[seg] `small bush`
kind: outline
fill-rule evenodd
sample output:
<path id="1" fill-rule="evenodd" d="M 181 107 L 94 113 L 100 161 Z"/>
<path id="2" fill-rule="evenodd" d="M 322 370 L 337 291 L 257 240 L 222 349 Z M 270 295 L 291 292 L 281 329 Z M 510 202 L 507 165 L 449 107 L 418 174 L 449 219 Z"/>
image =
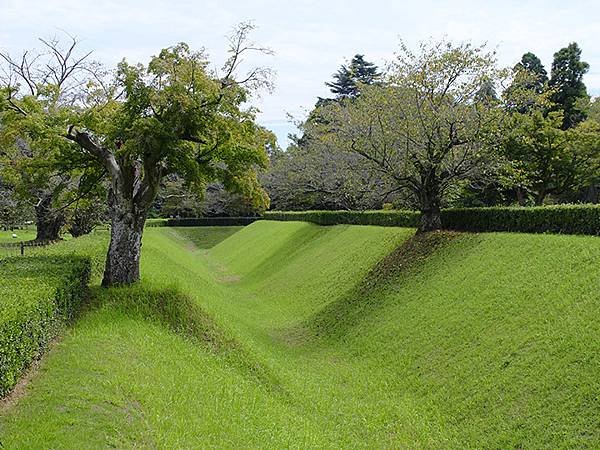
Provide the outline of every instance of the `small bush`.
<path id="1" fill-rule="evenodd" d="M 49 343 L 58 333 L 63 325 L 74 317 L 86 297 L 91 270 L 91 262 L 89 258 L 77 256 L 27 256 L 8 258 L 0 262 L 0 296 L 2 300 L 0 307 L 0 398 L 9 392 L 25 369 L 46 349 Z"/>
<path id="2" fill-rule="evenodd" d="M 560 233 L 569 234 L 600 235 L 600 205 L 558 205 L 538 207 L 503 207 L 447 209 L 442 211 L 442 227 L 449 230 L 478 232 L 495 231 L 503 231 L 537 233 Z M 316 211 L 294 212 L 273 211 L 265 213 L 264 218 L 272 220 L 306 221 L 324 225 L 347 224 L 412 227 L 418 227 L 420 214 L 414 211 L 399 211 Z"/>

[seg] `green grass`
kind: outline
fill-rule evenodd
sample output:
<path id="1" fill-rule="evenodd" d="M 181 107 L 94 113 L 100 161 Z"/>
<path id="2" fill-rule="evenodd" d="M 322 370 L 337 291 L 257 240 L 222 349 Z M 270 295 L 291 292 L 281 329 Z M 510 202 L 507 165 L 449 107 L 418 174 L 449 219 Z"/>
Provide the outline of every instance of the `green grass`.
<path id="1" fill-rule="evenodd" d="M 149 227 L 144 238 L 143 281 L 133 288 L 94 289 L 93 308 L 76 323 L 45 359 L 22 398 L 0 417 L 0 439 L 6 448 L 80 448 L 160 448 L 316 447 L 337 448 L 598 448 L 600 444 L 600 381 L 600 282 L 600 238 L 591 237 L 513 234 L 454 235 L 444 234 L 408 241 L 413 230 L 364 226 L 321 227 L 308 223 L 256 221 L 214 246 L 213 235 L 203 244 L 196 228 L 184 232 Z M 204 253 L 189 250 L 212 246 Z M 61 244 L 68 249 L 79 240 Z"/>
<path id="2" fill-rule="evenodd" d="M 24 229 L 10 230 L 8 231 L 0 230 L 0 244 L 5 243 L 17 243 L 23 241 L 27 241 L 35 239 L 36 235 L 35 227 L 28 227 Z M 17 235 L 17 239 L 12 237 L 13 233 Z"/>
<path id="3" fill-rule="evenodd" d="M 163 231 L 168 234 L 174 239 L 187 245 L 190 250 L 201 249 L 208 249 L 213 247 L 237 232 L 244 227 L 238 226 L 208 226 L 206 227 L 168 227 Z"/>

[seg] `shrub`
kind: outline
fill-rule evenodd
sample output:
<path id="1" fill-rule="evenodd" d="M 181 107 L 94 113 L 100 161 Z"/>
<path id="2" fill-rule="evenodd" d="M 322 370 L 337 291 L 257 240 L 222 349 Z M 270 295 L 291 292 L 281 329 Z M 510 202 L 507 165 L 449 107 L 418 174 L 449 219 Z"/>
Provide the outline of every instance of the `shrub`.
<path id="1" fill-rule="evenodd" d="M 64 324 L 73 318 L 87 295 L 87 288 L 91 270 L 91 262 L 89 258 L 73 256 L 31 256 L 7 258 L 0 262 L 0 296 L 2 300 L 0 307 L 0 397 L 4 396 L 16 383 L 19 377 L 32 361 L 42 353 Z"/>
<path id="2" fill-rule="evenodd" d="M 600 205 L 557 205 L 553 206 L 529 207 L 503 207 L 447 209 L 442 211 L 442 224 L 445 229 L 463 231 L 483 232 L 488 231 L 507 231 L 516 232 L 600 235 Z M 348 224 L 411 227 L 419 226 L 419 213 L 414 211 L 399 211 L 314 211 L 292 212 L 274 211 L 265 213 L 263 218 L 271 220 L 306 221 L 324 225 Z"/>

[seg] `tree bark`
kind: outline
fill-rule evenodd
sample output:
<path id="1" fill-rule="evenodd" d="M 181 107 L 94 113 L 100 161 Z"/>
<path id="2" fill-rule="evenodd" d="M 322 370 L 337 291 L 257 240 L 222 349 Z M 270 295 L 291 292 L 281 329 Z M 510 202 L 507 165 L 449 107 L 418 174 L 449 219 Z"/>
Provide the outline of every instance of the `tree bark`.
<path id="1" fill-rule="evenodd" d="M 36 236 L 36 241 L 54 241 L 60 239 L 60 231 L 65 222 L 65 218 L 63 214 L 59 212 L 53 211 L 51 204 L 52 202 L 52 196 L 46 196 L 41 199 L 35 207 L 37 235 Z"/>
<path id="2" fill-rule="evenodd" d="M 520 206 L 525 206 L 525 196 L 523 188 L 519 186 L 517 186 L 516 189 L 516 194 L 517 200 Z"/>
<path id="3" fill-rule="evenodd" d="M 441 210 L 439 206 L 433 206 L 429 208 L 421 210 L 420 226 L 418 232 L 420 233 L 438 230 L 442 228 L 441 214 Z"/>
<path id="4" fill-rule="evenodd" d="M 545 187 L 543 185 L 539 190 L 536 196 L 535 201 L 535 205 L 537 206 L 542 206 L 547 195 L 547 192 Z"/>
<path id="5" fill-rule="evenodd" d="M 111 238 L 108 250 L 102 285 L 106 287 L 114 285 L 131 284 L 138 281 L 140 276 L 140 259 L 143 231 L 148 211 L 157 194 L 162 176 L 162 164 L 160 164 L 160 155 L 146 155 L 142 158 L 134 158 L 130 155 L 116 156 L 112 151 L 98 143 L 87 132 L 78 132 L 72 125 L 67 132 L 66 138 L 77 143 L 103 163 L 110 177 L 111 183 L 108 198 L 108 209 L 111 220 Z"/>
<path id="6" fill-rule="evenodd" d="M 140 258 L 143 232 L 147 211 L 137 208 L 133 201 L 122 198 L 111 191 L 109 195 L 109 213 L 111 220 L 111 238 L 107 254 L 104 274 L 102 285 L 107 286 L 131 284 L 139 280 L 140 274 Z"/>
<path id="7" fill-rule="evenodd" d="M 420 233 L 442 229 L 441 212 L 441 199 L 440 184 L 434 169 L 422 176 L 422 189 L 419 195 L 421 213 L 420 226 L 416 232 Z"/>

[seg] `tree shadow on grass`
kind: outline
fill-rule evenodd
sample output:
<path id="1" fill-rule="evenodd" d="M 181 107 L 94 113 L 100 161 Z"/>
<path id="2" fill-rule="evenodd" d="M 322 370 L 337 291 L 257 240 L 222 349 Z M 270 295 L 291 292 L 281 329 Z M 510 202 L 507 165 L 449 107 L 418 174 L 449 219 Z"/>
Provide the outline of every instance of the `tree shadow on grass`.
<path id="1" fill-rule="evenodd" d="M 336 339 L 341 337 L 354 327 L 364 320 L 372 313 L 383 307 L 388 299 L 387 292 L 400 286 L 405 277 L 413 275 L 420 271 L 425 261 L 453 242 L 465 239 L 467 235 L 462 233 L 443 231 L 433 232 L 415 235 L 407 240 L 381 260 L 372 268 L 361 282 L 345 296 L 329 304 L 312 316 L 297 326 L 284 332 L 284 341 L 292 345 L 301 345 L 315 339 Z"/>

